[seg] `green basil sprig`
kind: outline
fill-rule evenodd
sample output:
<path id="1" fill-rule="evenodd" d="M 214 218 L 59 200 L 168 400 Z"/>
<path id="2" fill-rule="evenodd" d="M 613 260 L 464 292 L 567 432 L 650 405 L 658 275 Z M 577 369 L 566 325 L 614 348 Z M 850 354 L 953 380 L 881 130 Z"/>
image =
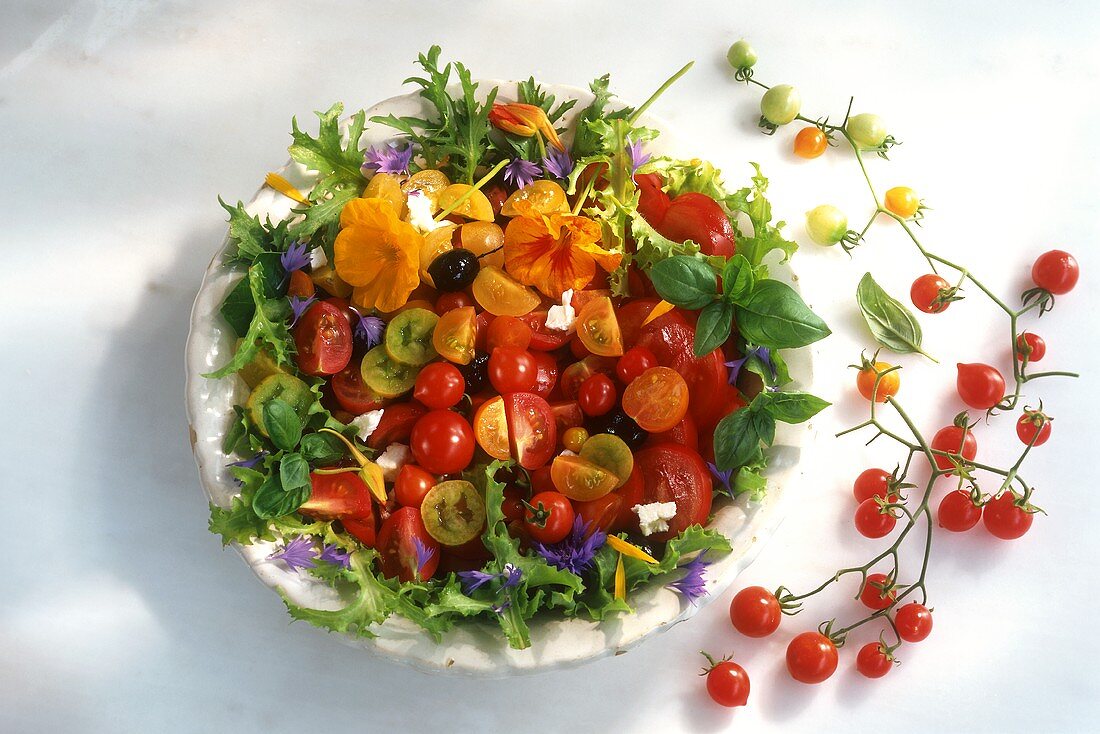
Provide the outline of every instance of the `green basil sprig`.
<path id="1" fill-rule="evenodd" d="M 739 468 L 755 461 L 763 447 L 770 446 L 774 440 L 776 421 L 794 424 L 806 421 L 831 404 L 809 393 L 799 392 L 778 392 L 764 391 L 757 395 L 748 406 L 725 417 L 716 427 L 714 437 L 716 465 L 722 471 Z"/>
<path id="2" fill-rule="evenodd" d="M 914 315 L 900 302 L 885 292 L 873 278 L 870 273 L 866 273 L 857 286 L 856 299 L 864 319 L 876 341 L 884 347 L 900 354 L 917 353 L 924 355 L 933 361 L 937 361 L 922 349 L 922 330 Z"/>
<path id="3" fill-rule="evenodd" d="M 263 407 L 263 417 L 264 425 L 273 444 L 279 449 L 291 452 L 298 444 L 301 439 L 303 427 L 302 422 L 295 410 L 287 401 L 276 398 L 267 402 Z"/>

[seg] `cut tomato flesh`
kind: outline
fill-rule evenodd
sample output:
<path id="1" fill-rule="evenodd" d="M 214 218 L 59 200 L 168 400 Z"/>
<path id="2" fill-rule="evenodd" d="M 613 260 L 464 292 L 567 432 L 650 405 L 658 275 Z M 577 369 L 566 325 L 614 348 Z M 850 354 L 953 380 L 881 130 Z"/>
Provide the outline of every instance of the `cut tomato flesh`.
<path id="1" fill-rule="evenodd" d="M 512 456 L 525 469 L 535 469 L 545 464 L 553 456 L 557 443 L 557 429 L 554 415 L 545 399 L 533 393 L 516 392 L 503 395 Z"/>

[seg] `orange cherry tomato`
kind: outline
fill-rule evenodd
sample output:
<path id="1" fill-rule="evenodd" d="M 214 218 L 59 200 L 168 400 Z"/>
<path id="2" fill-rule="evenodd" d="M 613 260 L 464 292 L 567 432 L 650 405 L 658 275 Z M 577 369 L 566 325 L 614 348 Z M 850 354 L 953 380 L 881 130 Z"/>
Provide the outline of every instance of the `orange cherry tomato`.
<path id="1" fill-rule="evenodd" d="M 796 155 L 805 159 L 813 159 L 822 155 L 828 147 L 828 141 L 824 132 L 815 126 L 810 126 L 802 129 L 795 137 L 793 150 Z"/>
<path id="2" fill-rule="evenodd" d="M 622 399 L 622 408 L 640 427 L 649 432 L 661 432 L 670 430 L 682 420 L 687 413 L 689 402 L 689 393 L 687 383 L 681 375 L 671 368 L 658 366 L 648 369 L 630 383 L 625 390 Z"/>
<path id="3" fill-rule="evenodd" d="M 551 464 L 551 477 L 556 489 L 570 499 L 580 501 L 591 501 L 607 495 L 621 483 L 621 479 L 605 468 L 578 456 L 558 455 Z"/>
<path id="4" fill-rule="evenodd" d="M 436 325 L 432 336 L 433 346 L 439 355 L 452 362 L 465 365 L 473 359 L 475 349 L 476 331 L 476 313 L 473 306 L 451 309 L 442 315 Z"/>
<path id="5" fill-rule="evenodd" d="M 884 206 L 890 211 L 905 219 L 912 217 L 916 214 L 920 207 L 920 201 L 913 189 L 906 187 L 894 187 L 886 191 L 884 198 Z"/>
<path id="6" fill-rule="evenodd" d="M 611 299 L 605 296 L 591 300 L 579 311 L 576 321 L 577 335 L 586 348 L 595 355 L 618 357 L 623 354 L 623 345 L 622 334 Z"/>
<path id="7" fill-rule="evenodd" d="M 487 331 L 487 351 L 492 352 L 495 347 L 508 346 L 526 350 L 531 343 L 533 334 L 531 327 L 523 320 L 514 316 L 502 315 L 494 318 Z"/>
<path id="8" fill-rule="evenodd" d="M 303 298 L 307 298 L 315 294 L 315 286 L 311 278 L 304 271 L 298 270 L 291 273 L 288 289 L 288 296 Z"/>
<path id="9" fill-rule="evenodd" d="M 873 366 L 860 370 L 857 376 L 857 388 L 864 398 L 871 400 L 873 394 L 877 402 L 886 402 L 887 398 L 896 395 L 900 387 L 900 377 L 899 372 L 895 370 L 883 376 L 878 384 L 877 395 L 875 391 L 875 383 L 877 374 L 892 369 L 893 365 L 883 362 L 875 362 Z"/>
<path id="10" fill-rule="evenodd" d="M 479 406 L 474 414 L 474 426 L 475 438 L 479 446 L 487 453 L 495 459 L 506 460 L 510 458 L 509 436 L 503 398 L 497 396 Z"/>

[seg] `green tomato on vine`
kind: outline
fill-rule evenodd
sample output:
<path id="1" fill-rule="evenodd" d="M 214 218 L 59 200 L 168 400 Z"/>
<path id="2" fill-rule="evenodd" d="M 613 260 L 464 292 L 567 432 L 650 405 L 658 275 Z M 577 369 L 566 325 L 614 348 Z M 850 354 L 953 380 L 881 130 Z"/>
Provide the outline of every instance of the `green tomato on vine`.
<path id="1" fill-rule="evenodd" d="M 849 118 L 845 128 L 859 149 L 875 149 L 883 145 L 887 136 L 887 132 L 884 122 L 880 116 L 872 113 L 860 113 Z"/>
<path id="2" fill-rule="evenodd" d="M 743 39 L 731 45 L 727 53 L 727 58 L 728 62 L 733 69 L 748 69 L 754 66 L 758 59 L 757 53 L 747 41 Z"/>
<path id="3" fill-rule="evenodd" d="M 807 231 L 813 241 L 821 246 L 832 246 L 844 239 L 848 230 L 848 220 L 846 215 L 836 207 L 831 205 L 820 205 L 807 212 Z"/>
<path id="4" fill-rule="evenodd" d="M 797 89 L 791 85 L 781 84 L 767 90 L 762 97 L 760 104 L 762 117 L 769 123 L 778 126 L 788 124 L 798 116 L 801 108 L 801 96 Z"/>

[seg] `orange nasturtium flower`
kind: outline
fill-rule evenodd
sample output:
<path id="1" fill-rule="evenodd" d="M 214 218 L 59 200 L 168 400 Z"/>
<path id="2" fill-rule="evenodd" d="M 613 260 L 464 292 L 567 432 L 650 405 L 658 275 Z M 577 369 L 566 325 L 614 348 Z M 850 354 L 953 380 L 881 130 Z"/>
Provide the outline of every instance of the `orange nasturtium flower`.
<path id="1" fill-rule="evenodd" d="M 546 215 L 537 215 L 530 211 L 524 215 L 512 218 L 505 231 L 504 252 L 506 270 L 521 283 L 534 286 L 551 298 L 558 299 L 566 289 L 580 290 L 593 279 L 596 263 L 609 272 L 620 265 L 622 254 L 606 251 L 601 244 L 601 229 L 598 223 L 586 217 L 557 212 Z"/>
<path id="2" fill-rule="evenodd" d="M 372 307 L 384 312 L 393 311 L 405 304 L 410 294 L 419 284 L 419 258 L 423 237 L 411 225 L 400 219 L 389 201 L 379 198 L 358 198 L 350 201 L 341 212 L 340 223 L 341 229 L 334 243 L 335 267 L 340 279 L 356 287 L 358 302 L 366 308 Z"/>
<path id="3" fill-rule="evenodd" d="M 493 105 L 489 113 L 489 120 L 496 127 L 507 132 L 524 137 L 530 137 L 537 134 L 543 135 L 548 142 L 561 151 L 566 150 L 548 117 L 543 109 L 533 105 L 521 103 L 514 103 L 502 104 L 498 103 Z"/>

